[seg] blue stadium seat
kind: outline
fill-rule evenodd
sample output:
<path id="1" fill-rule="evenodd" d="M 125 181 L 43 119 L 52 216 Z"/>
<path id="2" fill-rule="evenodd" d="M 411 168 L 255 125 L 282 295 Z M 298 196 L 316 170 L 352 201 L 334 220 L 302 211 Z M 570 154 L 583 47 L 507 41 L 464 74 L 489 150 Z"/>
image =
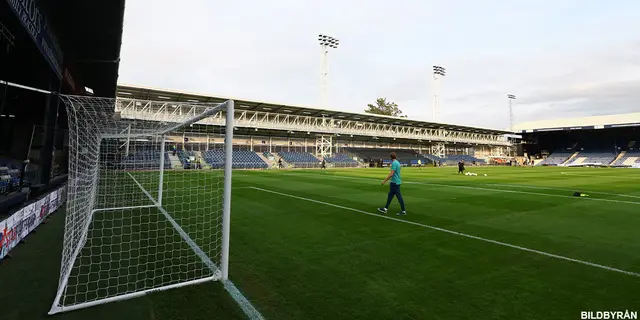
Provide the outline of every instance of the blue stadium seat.
<path id="1" fill-rule="evenodd" d="M 315 166 L 322 162 L 312 155 L 312 154 L 304 152 L 279 152 L 278 154 L 282 159 L 288 163 L 296 165 Z"/>
<path id="2" fill-rule="evenodd" d="M 422 156 L 427 159 L 432 161 L 435 163 L 442 162 L 440 163 L 445 163 L 446 161 L 446 159 L 442 158 L 439 157 L 434 155 L 428 154 L 423 154 Z"/>
<path id="3" fill-rule="evenodd" d="M 156 150 L 146 150 L 143 148 L 137 147 L 127 156 L 123 156 L 121 162 L 123 169 L 128 170 L 155 170 L 159 169 L 160 165 L 160 151 Z M 171 169 L 170 159 L 168 153 L 164 151 L 164 169 Z"/>
<path id="4" fill-rule="evenodd" d="M 558 149 L 554 151 L 543 161 L 537 163 L 537 165 L 559 165 L 565 162 L 574 152 L 569 150 L 563 149 Z"/>
<path id="5" fill-rule="evenodd" d="M 183 167 L 187 166 L 190 162 L 190 160 L 188 160 L 192 157 L 195 157 L 195 152 L 191 151 L 179 150 L 177 150 L 177 156 L 179 159 Z"/>
<path id="6" fill-rule="evenodd" d="M 484 160 L 468 155 L 448 155 L 445 160 L 453 161 L 457 162 L 464 161 L 467 163 L 476 162 L 476 164 L 484 164 L 485 162 Z"/>
<path id="7" fill-rule="evenodd" d="M 584 150 L 579 152 L 579 154 L 566 164 L 571 164 L 575 163 L 578 159 L 583 158 L 587 158 L 581 162 L 588 164 L 600 164 L 607 165 L 614 161 L 615 157 L 616 157 L 616 153 L 612 151 L 600 150 Z"/>
<path id="8" fill-rule="evenodd" d="M 371 160 L 376 162 L 383 159 L 383 163 L 390 163 L 389 157 L 391 152 L 395 152 L 398 160 L 402 165 L 410 165 L 412 162 L 412 160 L 421 160 L 422 164 L 426 164 L 432 161 L 419 154 L 416 150 L 406 149 L 399 149 L 377 148 L 345 148 L 345 149 L 363 159 L 367 161 Z"/>
<path id="9" fill-rule="evenodd" d="M 338 153 L 333 155 L 333 157 L 325 158 L 326 162 L 342 167 L 357 167 L 358 163 L 353 159 L 347 155 L 345 154 Z"/>
<path id="10" fill-rule="evenodd" d="M 629 158 L 638 158 L 631 164 L 640 164 L 640 150 L 630 150 L 626 151 L 625 155 L 620 158 L 610 165 L 617 166 L 621 166 L 625 164 Z"/>
<path id="11" fill-rule="evenodd" d="M 235 169 L 263 169 L 268 168 L 268 165 L 260 158 L 256 152 L 250 151 L 234 151 L 232 155 L 232 167 Z M 224 167 L 225 151 L 220 149 L 210 150 L 204 152 L 203 155 L 204 160 L 208 163 L 215 169 L 220 169 Z"/>

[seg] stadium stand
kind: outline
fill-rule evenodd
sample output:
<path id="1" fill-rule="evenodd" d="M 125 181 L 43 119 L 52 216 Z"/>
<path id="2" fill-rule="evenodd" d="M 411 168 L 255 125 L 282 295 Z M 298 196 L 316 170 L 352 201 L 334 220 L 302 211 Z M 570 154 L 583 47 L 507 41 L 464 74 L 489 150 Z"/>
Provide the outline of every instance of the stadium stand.
<path id="1" fill-rule="evenodd" d="M 136 152 L 131 154 L 127 156 L 123 156 L 121 162 L 122 167 L 126 170 L 152 170 L 157 169 L 160 165 L 160 151 L 152 150 L 137 150 Z M 164 169 L 170 169 L 171 167 L 169 156 L 165 151 L 164 154 Z"/>
<path id="2" fill-rule="evenodd" d="M 601 149 L 599 150 L 585 150 L 581 151 L 572 159 L 565 164 L 569 165 L 592 164 L 600 164 L 607 165 L 614 161 L 616 157 L 616 153 L 612 151 L 606 151 Z"/>
<path id="3" fill-rule="evenodd" d="M 334 164 L 334 166 L 347 167 L 357 167 L 358 163 L 351 157 L 345 154 L 339 153 L 338 154 L 334 154 L 334 156 L 333 157 L 329 157 L 324 160 L 329 163 Z"/>
<path id="4" fill-rule="evenodd" d="M 284 161 L 297 167 L 312 167 L 319 166 L 320 161 L 316 157 L 309 153 L 305 152 L 279 152 L 278 154 Z"/>
<path id="5" fill-rule="evenodd" d="M 429 160 L 434 163 L 445 163 L 446 161 L 446 159 L 445 158 L 441 158 L 437 156 L 429 154 L 422 154 L 422 156 L 428 160 Z"/>
<path id="6" fill-rule="evenodd" d="M 573 151 L 564 150 L 562 149 L 558 149 L 553 152 L 544 160 L 537 163 L 536 165 L 558 165 L 562 164 L 573 155 Z"/>
<path id="7" fill-rule="evenodd" d="M 639 164 L 640 162 L 640 150 L 630 150 L 626 151 L 622 151 L 625 153 L 613 163 L 610 165 L 615 166 L 630 166 L 634 164 Z"/>
<path id="8" fill-rule="evenodd" d="M 485 160 L 480 159 L 469 155 L 449 155 L 444 159 L 448 162 L 454 162 L 456 163 L 463 160 L 463 161 L 467 163 L 471 163 L 475 162 L 477 164 L 486 164 Z"/>
<path id="9" fill-rule="evenodd" d="M 177 155 L 183 167 L 186 167 L 190 162 L 190 157 L 195 157 L 195 153 L 192 151 L 181 150 L 177 150 Z"/>
<path id="10" fill-rule="evenodd" d="M 14 167 L 0 166 L 0 194 L 5 194 L 14 190 L 19 187 L 20 179 L 20 170 Z"/>
<path id="11" fill-rule="evenodd" d="M 428 159 L 413 150 L 407 149 L 396 149 L 378 148 L 374 149 L 368 148 L 345 148 L 345 149 L 361 158 L 365 159 L 367 161 L 377 161 L 382 160 L 384 164 L 390 164 L 391 162 L 389 155 L 391 152 L 395 152 L 399 162 L 404 165 L 411 165 L 414 160 L 417 164 L 417 160 L 421 160 L 423 164 L 430 163 L 434 161 L 429 159 Z"/>
<path id="12" fill-rule="evenodd" d="M 232 167 L 238 169 L 264 169 L 269 167 L 258 155 L 258 154 L 252 151 L 234 151 L 232 155 Z M 217 149 L 215 150 L 209 150 L 202 153 L 205 161 L 213 167 L 211 168 L 218 169 L 223 168 L 225 154 L 224 150 Z"/>

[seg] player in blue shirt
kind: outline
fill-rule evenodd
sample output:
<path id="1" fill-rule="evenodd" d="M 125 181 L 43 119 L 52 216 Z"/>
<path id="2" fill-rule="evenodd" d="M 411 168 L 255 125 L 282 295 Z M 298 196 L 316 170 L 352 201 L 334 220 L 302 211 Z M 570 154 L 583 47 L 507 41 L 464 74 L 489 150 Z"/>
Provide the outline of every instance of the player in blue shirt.
<path id="1" fill-rule="evenodd" d="M 396 196 L 401 206 L 402 211 L 396 215 L 406 215 L 405 206 L 402 195 L 401 196 L 400 187 L 402 182 L 400 173 L 401 169 L 401 165 L 396 158 L 395 152 L 391 152 L 390 156 L 392 160 L 391 171 L 386 178 L 382 183 L 383 186 L 387 181 L 391 180 L 390 186 L 390 190 L 388 194 L 387 202 L 384 208 L 378 208 L 378 211 L 386 215 L 389 206 L 394 196 Z"/>

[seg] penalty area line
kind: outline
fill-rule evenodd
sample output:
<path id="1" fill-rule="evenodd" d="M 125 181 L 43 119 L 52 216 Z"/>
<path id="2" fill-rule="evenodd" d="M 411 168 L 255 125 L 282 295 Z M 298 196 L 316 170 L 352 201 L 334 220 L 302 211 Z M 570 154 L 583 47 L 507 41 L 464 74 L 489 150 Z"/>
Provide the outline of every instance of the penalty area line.
<path id="1" fill-rule="evenodd" d="M 225 289 L 231 296 L 236 302 L 244 312 L 247 317 L 251 320 L 264 320 L 264 318 L 251 303 L 230 280 L 222 280 L 223 285 Z"/>
<path id="2" fill-rule="evenodd" d="M 571 262 L 610 271 L 624 274 L 636 277 L 640 277 L 640 273 L 624 270 L 583 260 L 568 257 L 534 249 L 524 247 L 490 239 L 459 232 L 429 225 L 416 222 L 373 213 L 357 209 L 317 200 L 271 190 L 256 187 L 252 187 L 252 189 L 296 199 L 315 203 L 355 212 L 361 213 L 367 215 L 389 220 L 397 222 L 404 223 L 424 228 L 459 236 L 494 244 L 519 250 L 537 254 L 548 257 Z"/>
<path id="3" fill-rule="evenodd" d="M 216 266 L 204 251 L 200 248 L 171 216 L 136 179 L 129 173 L 127 173 L 140 189 L 161 212 L 179 234 L 183 238 L 196 254 L 200 257 L 204 264 L 208 266 L 213 273 L 213 277 L 217 277 L 221 270 Z M 237 288 L 230 280 L 221 280 L 225 289 L 239 306 L 250 320 L 262 320 L 264 319 L 257 309 L 250 302 Z M 236 187 L 235 189 L 245 188 L 249 189 L 253 187 Z"/>

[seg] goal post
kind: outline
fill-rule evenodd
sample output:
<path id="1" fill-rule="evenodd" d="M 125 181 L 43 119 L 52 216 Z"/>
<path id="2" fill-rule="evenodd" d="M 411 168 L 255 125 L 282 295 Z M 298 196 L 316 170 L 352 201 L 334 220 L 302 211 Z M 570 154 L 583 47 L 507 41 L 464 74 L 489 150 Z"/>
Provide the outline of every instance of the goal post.
<path id="1" fill-rule="evenodd" d="M 58 287 L 49 315 L 137 297 L 150 293 L 204 282 L 228 279 L 233 140 L 234 101 L 230 100 L 220 104 L 144 101 L 136 99 L 117 99 L 71 96 L 60 96 L 67 109 L 69 124 L 69 179 L 61 267 Z M 186 132 L 204 134 L 223 142 L 212 146 L 225 165 L 211 170 L 202 170 L 200 165 L 183 164 L 186 160 L 168 147 L 178 145 Z M 128 112 L 130 106 L 145 108 L 145 112 Z"/>

